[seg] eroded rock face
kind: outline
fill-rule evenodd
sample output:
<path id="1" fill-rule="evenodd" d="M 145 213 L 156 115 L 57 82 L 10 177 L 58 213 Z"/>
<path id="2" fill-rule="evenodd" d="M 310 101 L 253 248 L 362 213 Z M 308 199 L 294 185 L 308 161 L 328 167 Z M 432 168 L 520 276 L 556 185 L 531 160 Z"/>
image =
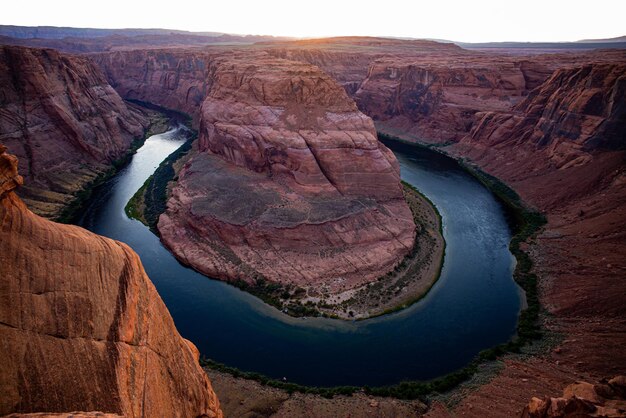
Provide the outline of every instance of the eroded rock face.
<path id="1" fill-rule="evenodd" d="M 0 147 L 0 297 L 0 357 L 2 361 L 0 372 L 0 415 L 11 414 L 46 413 L 32 416 L 66 416 L 68 411 L 88 411 L 71 416 L 103 416 L 91 411 L 98 411 L 116 416 L 221 417 L 218 401 L 205 374 L 198 364 L 198 352 L 192 344 L 180 337 L 166 308 L 144 271 L 138 256 L 126 245 L 91 233 L 78 227 L 53 223 L 31 213 L 17 196 L 14 189 L 22 180 L 17 174 L 17 160 Z"/>
<path id="2" fill-rule="evenodd" d="M 192 116 L 197 126 L 201 106 L 210 84 L 209 64 L 215 54 L 194 50 L 194 51 L 172 49 L 168 50 L 144 50 L 122 51 L 93 55 L 89 57 L 103 70 L 112 86 L 126 99 L 131 99 L 149 102 L 164 107 L 184 112 Z"/>
<path id="3" fill-rule="evenodd" d="M 100 174 L 108 170 L 113 162 L 125 154 L 134 138 L 141 138 L 148 119 L 138 111 L 128 106 L 108 83 L 100 71 L 86 58 L 62 55 L 52 50 L 0 46 L 0 142 L 9 147 L 21 161 L 22 168 L 21 173 L 27 180 L 27 185 L 20 192 L 27 204 L 36 212 L 47 217 L 57 217 L 72 197 Z"/>
<path id="4" fill-rule="evenodd" d="M 455 45 L 428 41 L 414 41 L 373 38 L 348 37 L 285 43 L 267 50 L 270 54 L 315 64 L 341 83 L 363 112 L 374 119 L 379 130 L 424 142 L 442 142 L 455 141 L 466 135 L 474 121 L 474 113 L 487 110 L 506 110 L 520 101 L 523 94 L 545 80 L 553 69 L 541 63 L 503 56 L 499 57 L 465 50 Z"/>
<path id="5" fill-rule="evenodd" d="M 166 212 L 159 221 L 159 228 L 164 242 L 180 259 L 211 276 L 249 281 L 262 277 L 273 281 L 302 285 L 327 286 L 330 292 L 345 290 L 376 278 L 392 268 L 412 248 L 415 231 L 411 213 L 403 198 L 399 178 L 399 166 L 392 153 L 378 141 L 372 121 L 360 112 L 341 87 L 317 68 L 307 64 L 277 59 L 259 53 L 253 60 L 249 55 L 220 57 L 211 63 L 212 85 L 203 104 L 197 151 L 181 171 Z"/>
<path id="6" fill-rule="evenodd" d="M 479 122 L 463 142 L 474 149 L 483 150 L 488 148 L 519 145 L 531 147 L 545 154 L 557 169 L 564 169 L 570 166 L 583 164 L 590 160 L 592 151 L 601 150 L 620 150 L 626 147 L 626 66 L 617 64 L 585 65 L 579 68 L 558 70 L 544 83 L 530 93 L 528 97 L 510 112 L 485 112 L 480 115 Z"/>
<path id="7" fill-rule="evenodd" d="M 371 64 L 367 77 L 355 94 L 355 99 L 363 111 L 390 129 L 399 129 L 425 141 L 443 142 L 451 140 L 457 140 L 468 131 L 474 120 L 474 115 L 478 109 L 506 110 L 519 98 L 526 88 L 526 81 L 520 68 L 513 63 L 505 63 L 494 65 L 463 63 L 461 67 L 452 66 L 448 63 L 411 62 L 405 59 L 381 59 Z"/>

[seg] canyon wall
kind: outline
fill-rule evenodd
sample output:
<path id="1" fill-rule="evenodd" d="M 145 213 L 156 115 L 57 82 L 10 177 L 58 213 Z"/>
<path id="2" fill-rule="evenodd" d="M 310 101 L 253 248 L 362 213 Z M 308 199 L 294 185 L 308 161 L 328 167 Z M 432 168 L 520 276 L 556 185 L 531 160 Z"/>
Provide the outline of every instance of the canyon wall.
<path id="1" fill-rule="evenodd" d="M 549 275 L 560 277 L 550 290 L 546 289 L 552 310 L 567 316 L 591 316 L 600 315 L 615 319 L 626 317 L 626 310 L 618 295 L 626 294 L 626 286 L 623 280 L 623 263 L 620 259 L 626 233 L 623 221 L 626 217 L 626 151 L 626 64 L 596 64 L 570 69 L 558 70 L 511 112 L 485 113 L 470 134 L 453 148 L 454 152 L 469 158 L 486 170 L 509 183 L 524 199 L 548 213 L 549 227 L 552 231 L 539 239 L 540 249 L 537 254 Z M 623 353 L 619 357 L 626 361 Z"/>
<path id="2" fill-rule="evenodd" d="M 526 247 L 534 263 L 533 271 L 538 274 L 541 305 L 548 313 L 543 321 L 547 336 L 543 341 L 558 344 L 531 359 L 512 359 L 505 361 L 505 366 L 491 382 L 466 397 L 454 410 L 454 415 L 477 416 L 519 416 L 531 396 L 548 398 L 531 400 L 525 416 L 558 416 L 566 406 L 573 414 L 582 405 L 586 413 L 592 414 L 596 409 L 577 399 L 560 399 L 561 389 L 571 381 L 583 379 L 595 381 L 626 373 L 626 352 L 622 349 L 626 344 L 626 306 L 623 302 L 626 291 L 624 255 L 626 248 L 626 154 L 624 150 L 626 121 L 624 117 L 626 65 L 601 63 L 560 69 L 513 109 L 505 112 L 484 112 L 470 134 L 447 151 L 467 159 L 513 187 L 529 205 L 536 207 L 547 215 L 548 224 Z M 449 414 L 432 412 L 429 416 L 449 416 Z"/>
<path id="3" fill-rule="evenodd" d="M 166 308 L 146 274 L 137 255 L 125 244 L 95 235 L 78 227 L 53 223 L 30 212 L 14 191 L 23 182 L 17 171 L 17 159 L 0 146 L 0 296 L 0 356 L 2 363 L 0 374 L 0 414 L 56 413 L 86 411 L 75 415 L 96 416 L 96 411 L 128 417 L 160 416 L 175 417 L 222 417 L 219 403 L 204 372 L 198 364 L 199 353 L 194 345 L 180 337 Z"/>
<path id="4" fill-rule="evenodd" d="M 413 41 L 372 38 L 349 38 L 332 38 L 325 42 L 316 40 L 293 42 L 267 49 L 270 54 L 317 65 L 341 83 L 363 112 L 374 119 L 379 130 L 392 134 L 397 133 L 424 142 L 441 142 L 456 141 L 468 133 L 474 121 L 475 112 L 489 110 L 505 110 L 516 104 L 522 96 L 545 80 L 553 70 L 548 65 L 525 60 L 494 56 L 468 51 L 455 45 L 430 41 Z"/>
<path id="5" fill-rule="evenodd" d="M 468 134 L 482 112 L 511 110 L 532 90 L 547 80 L 557 68 L 574 68 L 593 63 L 624 63 L 626 53 L 622 50 L 588 52 L 576 54 L 547 54 L 539 56 L 512 56 L 504 54 L 490 54 L 465 50 L 455 45 L 430 41 L 400 40 L 360 37 L 346 37 L 280 43 L 264 47 L 270 55 L 315 64 L 341 83 L 363 112 L 373 118 L 379 131 L 421 142 L 444 143 L 457 142 Z"/>
<path id="6" fill-rule="evenodd" d="M 53 217 L 60 215 L 66 204 L 73 200 L 75 195 L 101 174 L 107 171 L 113 162 L 121 157 L 128 151 L 133 140 L 142 136 L 148 120 L 140 111 L 128 106 L 108 83 L 100 71 L 86 58 L 63 55 L 53 50 L 0 46 L 0 142 L 7 146 L 21 160 L 21 171 L 28 184 L 19 192 L 31 209 L 44 216 Z"/>
<path id="7" fill-rule="evenodd" d="M 620 186 L 619 177 L 623 172 L 622 162 L 626 141 L 626 64 L 595 64 L 574 68 L 557 70 L 546 82 L 534 90 L 519 104 L 508 112 L 483 112 L 479 114 L 479 120 L 470 133 L 453 148 L 454 152 L 467 156 L 486 169 L 505 180 L 543 210 L 559 210 L 567 203 L 585 198 L 606 188 Z M 616 203 L 614 199 L 606 199 L 605 205 Z"/>
<path id="8" fill-rule="evenodd" d="M 228 55 L 216 59 L 210 65 L 211 87 L 203 103 L 197 150 L 181 171 L 167 208 L 158 225 L 164 243 L 182 260 L 210 276 L 252 282 L 259 277 L 284 284 L 324 287 L 331 293 L 349 289 L 377 278 L 393 268 L 412 248 L 415 230 L 411 213 L 403 198 L 397 161 L 391 152 L 378 141 L 372 120 L 361 113 L 338 84 L 315 66 L 275 58 L 262 54 Z"/>
<path id="9" fill-rule="evenodd" d="M 123 98 L 149 102 L 167 108 L 184 112 L 193 117 L 195 126 L 198 125 L 201 105 L 206 95 L 212 79 L 209 65 L 216 53 L 211 53 L 201 50 L 169 49 L 171 50 L 142 50 L 124 51 L 90 55 L 90 59 L 94 61 L 103 71 L 111 84 Z"/>

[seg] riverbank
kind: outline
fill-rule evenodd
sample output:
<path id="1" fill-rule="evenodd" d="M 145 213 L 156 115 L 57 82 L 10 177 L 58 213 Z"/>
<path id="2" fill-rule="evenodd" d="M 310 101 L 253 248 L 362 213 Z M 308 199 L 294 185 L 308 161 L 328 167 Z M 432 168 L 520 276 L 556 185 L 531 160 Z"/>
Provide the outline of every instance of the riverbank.
<path id="1" fill-rule="evenodd" d="M 133 103 L 137 106 L 142 107 L 142 111 L 149 117 L 149 123 L 142 136 L 137 138 L 132 142 L 129 148 L 123 156 L 111 163 L 110 168 L 98 174 L 79 191 L 75 194 L 74 199 L 67 203 L 62 211 L 52 220 L 62 223 L 73 223 L 82 212 L 84 206 L 89 200 L 96 188 L 104 183 L 111 178 L 129 163 L 132 157 L 143 144 L 148 137 L 165 132 L 170 128 L 169 118 L 163 113 L 151 108 L 144 107 L 137 103 Z"/>
<path id="2" fill-rule="evenodd" d="M 383 141 L 396 141 L 427 149 L 444 155 L 457 161 L 464 170 L 475 178 L 497 197 L 500 202 L 507 210 L 510 226 L 514 233 L 509 244 L 509 249 L 516 260 L 516 264 L 513 277 L 525 294 L 526 307 L 521 310 L 519 317 L 516 338 L 505 344 L 499 345 L 482 353 L 491 359 L 508 352 L 518 352 L 520 348 L 542 336 L 540 321 L 540 315 L 541 309 L 538 292 L 538 278 L 533 269 L 533 262 L 526 249 L 526 243 L 536 236 L 547 222 L 543 214 L 525 204 L 515 191 L 499 179 L 483 171 L 476 165 L 460 157 L 446 153 L 441 147 L 445 147 L 445 144 L 426 144 L 404 139 L 379 132 L 379 138 Z"/>
<path id="3" fill-rule="evenodd" d="M 314 410 L 314 416 L 325 417 L 360 417 L 365 418 L 374 416 L 401 417 L 420 417 L 427 410 L 427 406 L 419 400 L 401 400 L 371 396 L 361 391 L 350 395 L 339 395 L 332 397 L 309 393 L 293 392 L 265 385 L 253 380 L 238 378 L 230 374 L 210 369 L 204 368 L 212 383 L 213 388 L 220 400 L 220 405 L 226 417 L 236 417 L 250 416 L 259 417 L 288 417 L 311 416 Z"/>

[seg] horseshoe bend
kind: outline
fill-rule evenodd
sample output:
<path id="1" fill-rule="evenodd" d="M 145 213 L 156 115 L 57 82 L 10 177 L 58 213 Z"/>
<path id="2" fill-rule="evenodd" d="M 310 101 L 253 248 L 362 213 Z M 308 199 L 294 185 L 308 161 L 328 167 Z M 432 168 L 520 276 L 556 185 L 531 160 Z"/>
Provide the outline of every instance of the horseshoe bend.
<path id="1" fill-rule="evenodd" d="M 150 30 L 111 30 L 0 26 L 0 258 L 1 414 L 12 416 L 526 416 L 624 416 L 626 368 L 624 314 L 624 146 L 626 127 L 626 49 L 619 39 L 560 44 L 474 44 L 364 37 L 295 39 Z M 241 296 L 231 284 L 257 297 Z M 178 262 L 208 277 L 200 278 Z"/>

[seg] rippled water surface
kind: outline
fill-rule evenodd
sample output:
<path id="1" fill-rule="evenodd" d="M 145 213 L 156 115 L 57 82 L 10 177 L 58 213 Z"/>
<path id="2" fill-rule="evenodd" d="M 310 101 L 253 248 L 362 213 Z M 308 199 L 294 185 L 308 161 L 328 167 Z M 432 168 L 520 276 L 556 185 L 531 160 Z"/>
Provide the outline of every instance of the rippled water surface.
<path id="1" fill-rule="evenodd" d="M 300 319 L 287 316 L 250 295 L 222 282 L 209 279 L 180 264 L 161 244 L 158 238 L 139 222 L 127 218 L 124 212 L 126 203 L 165 158 L 185 141 L 181 131 L 174 130 L 149 138 L 127 167 L 96 191 L 80 223 L 92 231 L 128 243 L 140 256 L 147 272 L 167 305 L 182 336 L 194 342 L 205 356 L 228 365 L 299 383 L 324 386 L 343 385 L 383 385 L 409 379 L 418 380 L 428 379 L 462 368 L 481 350 L 506 341 L 514 334 L 520 305 L 519 291 L 511 276 L 515 261 L 508 250 L 510 231 L 502 208 L 491 193 L 450 159 L 431 151 L 403 144 L 388 144 L 400 161 L 403 179 L 416 187 L 432 200 L 442 215 L 447 248 L 441 277 L 427 296 L 418 303 L 400 312 L 366 321 L 354 322 L 316 318 Z"/>

